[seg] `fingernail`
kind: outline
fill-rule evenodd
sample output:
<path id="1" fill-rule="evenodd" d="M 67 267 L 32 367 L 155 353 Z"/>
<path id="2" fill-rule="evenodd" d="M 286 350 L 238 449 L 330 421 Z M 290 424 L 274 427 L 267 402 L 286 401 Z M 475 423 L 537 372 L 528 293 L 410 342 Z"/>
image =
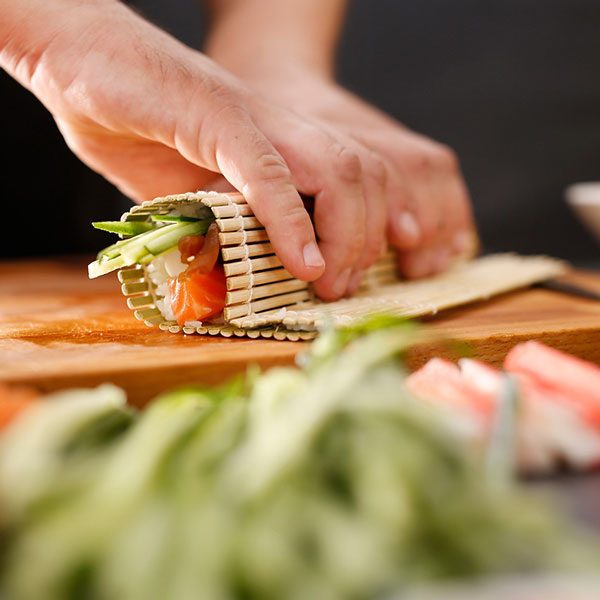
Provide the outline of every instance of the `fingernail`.
<path id="1" fill-rule="evenodd" d="M 325 262 L 321 253 L 318 247 L 315 242 L 310 242 L 304 246 L 303 251 L 303 257 L 305 266 L 313 268 L 321 268 L 325 266 Z"/>
<path id="2" fill-rule="evenodd" d="M 352 268 L 347 268 L 340 274 L 332 287 L 332 291 L 335 296 L 340 297 L 345 293 L 348 286 L 349 280 L 352 273 Z"/>
<path id="3" fill-rule="evenodd" d="M 405 238 L 406 242 L 416 244 L 420 237 L 420 228 L 413 214 L 409 212 L 403 212 L 398 218 L 397 224 L 400 235 Z"/>
<path id="4" fill-rule="evenodd" d="M 457 253 L 461 253 L 465 251 L 470 247 L 472 238 L 468 232 L 464 231 L 459 231 L 454 235 L 452 244 L 453 248 Z"/>
<path id="5" fill-rule="evenodd" d="M 358 290 L 361 284 L 364 275 L 364 271 L 359 271 L 352 274 L 350 278 L 348 283 L 347 294 L 350 296 L 354 295 Z"/>

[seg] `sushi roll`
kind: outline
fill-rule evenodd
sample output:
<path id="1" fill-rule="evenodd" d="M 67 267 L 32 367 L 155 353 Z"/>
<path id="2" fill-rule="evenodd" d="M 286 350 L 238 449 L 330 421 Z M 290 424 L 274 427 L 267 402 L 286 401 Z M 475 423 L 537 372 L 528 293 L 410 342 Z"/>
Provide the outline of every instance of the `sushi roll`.
<path id="1" fill-rule="evenodd" d="M 171 332 L 259 336 L 292 339 L 307 339 L 314 336 L 314 331 L 287 331 L 283 328 L 260 325 L 240 328 L 234 320 L 268 310 L 300 305 L 313 299 L 308 283 L 294 278 L 283 266 L 274 253 L 265 231 L 240 193 L 197 192 L 159 198 L 134 207 L 117 222 L 96 222 L 94 227 L 118 234 L 122 239 L 101 251 L 88 269 L 90 279 L 118 269 L 123 292 L 136 317 L 151 326 L 156 325 Z"/>
<path id="2" fill-rule="evenodd" d="M 274 253 L 266 231 L 240 193 L 196 192 L 159 198 L 134 207 L 117 222 L 98 222 L 95 227 L 119 234 L 122 239 L 101 251 L 89 268 L 90 278 L 117 270 L 128 304 L 139 320 L 167 331 L 229 336 L 265 337 L 281 340 L 301 340 L 314 338 L 321 327 L 342 327 L 357 323 L 374 314 L 414 317 L 434 314 L 440 310 L 479 300 L 556 276 L 566 269 L 566 264 L 548 257 L 520 257 L 512 254 L 492 255 L 473 260 L 471 253 L 459 258 L 448 272 L 424 280 L 409 282 L 399 280 L 395 253 L 391 250 L 367 271 L 357 296 L 327 303 L 314 298 L 311 285 L 292 276 Z"/>

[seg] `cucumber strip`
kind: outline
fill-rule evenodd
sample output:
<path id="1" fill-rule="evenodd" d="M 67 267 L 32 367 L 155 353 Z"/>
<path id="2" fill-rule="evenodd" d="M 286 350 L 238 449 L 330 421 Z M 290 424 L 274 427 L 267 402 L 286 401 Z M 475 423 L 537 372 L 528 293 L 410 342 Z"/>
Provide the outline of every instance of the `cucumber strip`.
<path id="1" fill-rule="evenodd" d="M 153 223 L 145 221 L 106 221 L 102 222 L 93 222 L 92 224 L 94 228 L 122 235 L 135 236 L 155 228 L 157 226 Z"/>
<path id="2" fill-rule="evenodd" d="M 201 220 L 200 218 L 183 216 L 171 215 L 152 215 L 151 217 L 152 221 L 157 222 L 197 222 Z"/>
<path id="3" fill-rule="evenodd" d="M 121 256 L 109 260 L 101 261 L 97 260 L 88 265 L 88 275 L 90 279 L 95 278 L 113 271 L 125 266 L 125 259 Z"/>
<path id="4" fill-rule="evenodd" d="M 215 218 L 199 219 L 172 222 L 162 226 L 156 226 L 151 229 L 139 234 L 120 241 L 106 248 L 99 253 L 96 261 L 89 265 L 88 270 L 90 278 L 94 278 L 125 266 L 130 266 L 136 264 L 146 264 L 152 261 L 155 257 L 168 251 L 177 246 L 179 239 L 186 235 L 204 235 Z"/>
<path id="5" fill-rule="evenodd" d="M 121 253 L 129 264 L 135 264 L 139 258 L 140 258 L 148 252 L 145 247 L 145 245 L 155 239 L 159 239 L 173 231 L 183 227 L 179 224 L 165 225 L 167 226 L 158 227 L 150 231 L 126 240 L 127 243 L 121 247 Z"/>
<path id="6" fill-rule="evenodd" d="M 98 261 L 109 260 L 107 259 L 113 258 L 120 255 L 120 250 L 116 243 L 105 248 L 98 253 L 96 257 Z"/>
<path id="7" fill-rule="evenodd" d="M 165 232 L 162 236 L 145 241 L 144 245 L 147 251 L 153 255 L 157 255 L 162 253 L 177 245 L 180 238 L 186 235 L 203 235 L 206 231 L 209 224 L 207 220 L 190 223 L 180 223 L 160 228 Z"/>
<path id="8" fill-rule="evenodd" d="M 138 243 L 138 236 L 134 236 L 129 238 L 121 240 L 117 242 L 106 248 L 99 253 L 97 257 L 99 261 L 101 261 L 117 257 L 122 254 L 122 250 L 125 246 Z"/>

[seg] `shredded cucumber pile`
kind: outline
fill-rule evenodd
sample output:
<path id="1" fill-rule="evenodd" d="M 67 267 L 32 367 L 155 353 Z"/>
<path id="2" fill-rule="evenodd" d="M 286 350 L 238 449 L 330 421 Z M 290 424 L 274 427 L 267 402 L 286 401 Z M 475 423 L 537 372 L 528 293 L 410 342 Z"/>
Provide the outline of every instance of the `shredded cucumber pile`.
<path id="1" fill-rule="evenodd" d="M 142 220 L 97 222 L 92 225 L 98 229 L 118 234 L 126 237 L 99 252 L 97 259 L 88 266 L 89 277 L 94 278 L 123 267 L 138 264 L 142 265 L 151 262 L 154 258 L 175 248 L 182 237 L 188 235 L 205 235 L 214 218 L 210 210 L 200 204 L 197 208 L 197 216 L 193 217 L 175 214 L 157 215 L 147 215 Z"/>
<path id="2" fill-rule="evenodd" d="M 397 357 L 413 342 L 412 326 L 388 321 L 385 330 L 330 332 L 317 340 L 302 369 L 282 368 L 236 380 L 219 389 L 186 389 L 162 396 L 141 413 L 126 407 L 121 390 L 110 386 L 58 396 L 26 414 L 0 438 L 0 531 L 3 541 L 0 597 L 10 600 L 315 600 L 388 598 L 422 581 L 519 571 L 532 572 L 582 563 L 583 547 L 539 504 L 509 485 L 497 485 L 436 416 L 403 392 L 404 373 Z M 594 554 L 586 547 L 587 562 Z"/>

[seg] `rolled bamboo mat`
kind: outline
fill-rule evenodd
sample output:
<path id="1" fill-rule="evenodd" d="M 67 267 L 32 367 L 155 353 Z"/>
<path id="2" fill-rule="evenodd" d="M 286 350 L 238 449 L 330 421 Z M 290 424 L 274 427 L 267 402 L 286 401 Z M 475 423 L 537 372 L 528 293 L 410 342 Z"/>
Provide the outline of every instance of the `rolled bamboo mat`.
<path id="1" fill-rule="evenodd" d="M 316 299 L 309 284 L 293 277 L 283 266 L 271 247 L 267 233 L 240 193 L 197 192 L 155 199 L 133 208 L 121 220 L 140 220 L 191 204 L 201 203 L 212 211 L 218 227 L 227 288 L 226 304 L 221 322 L 205 323 L 191 322 L 182 327 L 164 318 L 156 306 L 158 297 L 144 266 L 123 268 L 119 274 L 123 293 L 136 317 L 149 325 L 174 333 L 258 337 L 293 340 L 310 339 L 324 326 L 343 327 L 357 322 L 373 314 L 387 314 L 409 317 L 432 315 L 441 310 L 484 299 L 554 277 L 566 271 L 568 265 L 558 260 L 545 256 L 523 257 L 512 254 L 502 254 L 458 262 L 446 273 L 426 280 L 412 281 L 399 281 L 394 253 L 390 252 L 368 270 L 356 297 L 326 303 Z"/>

